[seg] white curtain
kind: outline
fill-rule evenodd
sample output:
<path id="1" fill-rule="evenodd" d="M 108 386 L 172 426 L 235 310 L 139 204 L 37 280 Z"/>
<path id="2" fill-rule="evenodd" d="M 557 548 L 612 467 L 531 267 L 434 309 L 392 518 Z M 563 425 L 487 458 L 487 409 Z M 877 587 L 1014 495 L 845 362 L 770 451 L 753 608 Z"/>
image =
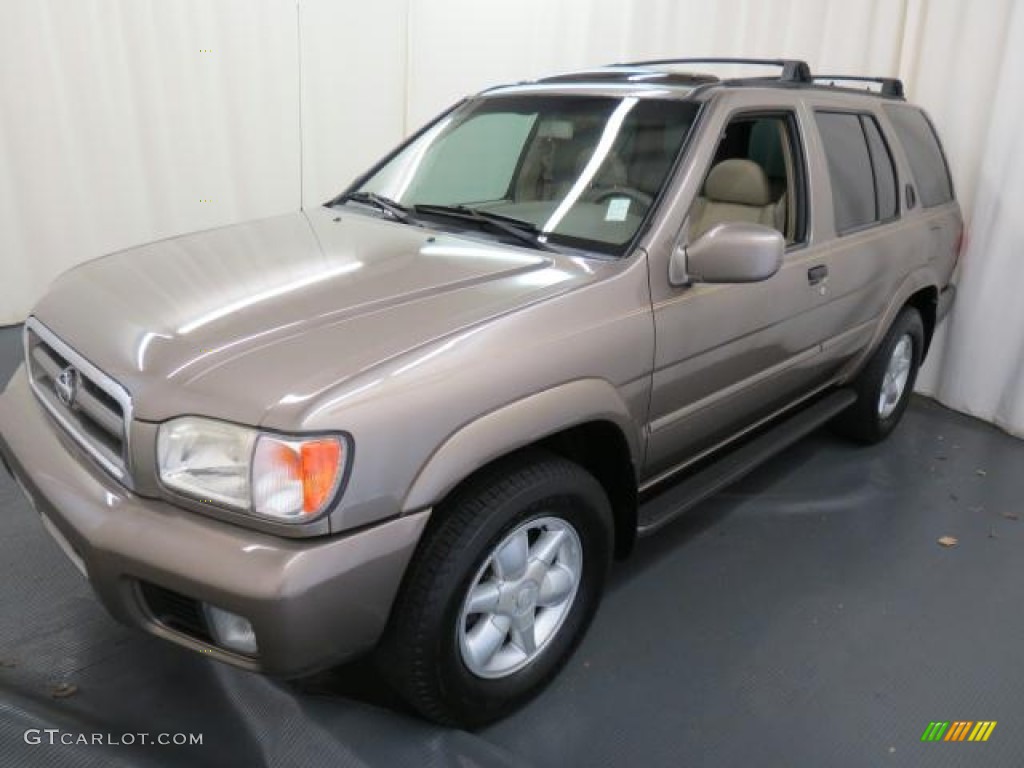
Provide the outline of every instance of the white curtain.
<path id="1" fill-rule="evenodd" d="M 934 43 L 931 61 L 944 62 L 945 73 L 931 72 L 927 94 L 941 128 L 949 132 L 947 144 L 959 185 L 957 191 L 966 204 L 968 245 L 960 272 L 958 300 L 921 387 L 949 406 L 993 422 L 1012 433 L 1024 436 L 1024 201 L 1024 148 L 1020 139 L 1024 113 L 1024 4 L 1011 2 L 990 9 L 990 18 L 972 19 L 969 13 L 947 23 L 945 45 Z"/>
<path id="2" fill-rule="evenodd" d="M 130 245 L 251 216 L 264 216 L 298 207 L 300 184 L 296 12 L 294 4 L 264 0 L 177 0 L 173 2 L 93 0 L 0 0 L 0 323 L 21 321 L 53 277 L 76 263 Z"/>
<path id="3" fill-rule="evenodd" d="M 1014 135 L 1024 116 L 1024 5 L 1010 0 L 531 0 L 376 0 L 372 4 L 311 0 L 1 0 L 0 22 L 0 322 L 19 322 L 55 274 L 83 260 L 146 240 L 317 204 L 334 193 L 404 135 L 454 100 L 488 85 L 615 61 L 677 55 L 786 56 L 804 58 L 818 72 L 897 74 L 905 79 L 910 97 L 931 111 L 946 145 L 970 233 L 957 302 L 918 386 L 949 404 L 1024 435 L 1024 270 L 1015 263 L 1024 241 L 1024 153 Z"/>

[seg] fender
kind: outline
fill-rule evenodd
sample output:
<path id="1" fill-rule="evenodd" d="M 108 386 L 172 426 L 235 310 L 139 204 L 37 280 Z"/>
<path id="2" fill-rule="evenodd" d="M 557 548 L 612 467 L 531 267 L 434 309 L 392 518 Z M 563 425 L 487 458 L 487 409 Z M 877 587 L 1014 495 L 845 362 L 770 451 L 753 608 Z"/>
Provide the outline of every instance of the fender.
<path id="1" fill-rule="evenodd" d="M 494 410 L 461 427 L 447 438 L 427 460 L 418 473 L 402 503 L 402 514 L 432 506 L 441 500 L 460 482 L 478 469 L 508 453 L 566 429 L 593 421 L 607 421 L 617 425 L 627 442 L 634 467 L 639 467 L 642 460 L 642 447 L 639 431 L 625 403 L 614 386 L 604 379 L 575 380 L 529 396 Z"/>
<path id="2" fill-rule="evenodd" d="M 870 341 L 864 348 L 844 369 L 840 376 L 840 381 L 845 382 L 850 380 L 858 373 L 878 347 L 897 315 L 912 295 L 925 288 L 931 287 L 939 291 L 939 283 L 933 269 L 928 266 L 922 266 L 907 275 L 898 286 L 885 310 L 880 316 Z"/>

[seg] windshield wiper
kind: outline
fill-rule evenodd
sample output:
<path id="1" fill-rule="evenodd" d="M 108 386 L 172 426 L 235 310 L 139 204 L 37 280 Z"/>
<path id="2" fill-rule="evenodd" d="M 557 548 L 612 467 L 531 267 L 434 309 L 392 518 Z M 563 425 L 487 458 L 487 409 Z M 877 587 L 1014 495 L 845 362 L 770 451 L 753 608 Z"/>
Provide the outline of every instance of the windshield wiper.
<path id="1" fill-rule="evenodd" d="M 341 196 L 332 201 L 331 205 L 341 204 L 352 201 L 369 205 L 388 214 L 391 218 L 406 224 L 418 224 L 409 214 L 407 208 L 391 199 L 373 192 L 355 191 Z"/>
<path id="2" fill-rule="evenodd" d="M 557 250 L 539 238 L 542 233 L 535 225 L 529 222 L 461 205 L 416 204 L 411 208 L 416 212 L 444 216 L 477 222 L 488 226 L 512 237 L 537 249 L 554 252 Z"/>

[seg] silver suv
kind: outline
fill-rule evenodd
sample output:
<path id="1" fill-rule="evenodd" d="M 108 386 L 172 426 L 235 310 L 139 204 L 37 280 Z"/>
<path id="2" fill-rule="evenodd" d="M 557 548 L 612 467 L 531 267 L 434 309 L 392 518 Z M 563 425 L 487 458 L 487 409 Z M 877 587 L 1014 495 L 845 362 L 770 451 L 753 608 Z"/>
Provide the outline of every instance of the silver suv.
<path id="1" fill-rule="evenodd" d="M 879 441 L 896 427 L 935 329 L 950 304 L 963 223 L 940 144 L 926 114 L 905 102 L 900 81 L 876 78 L 874 90 L 844 78 L 816 78 L 801 61 L 739 62 L 778 65 L 779 76 L 724 79 L 694 72 L 720 61 L 671 60 L 619 65 L 487 90 L 456 105 L 413 136 L 334 200 L 313 210 L 172 238 L 94 260 L 57 279 L 24 326 L 25 363 L 0 399 L 1 453 L 49 530 L 115 618 L 241 668 L 282 676 L 301 676 L 374 648 L 384 674 L 418 711 L 439 722 L 475 726 L 497 718 L 534 694 L 568 658 L 596 610 L 611 561 L 693 505 L 826 421 L 857 441 Z"/>

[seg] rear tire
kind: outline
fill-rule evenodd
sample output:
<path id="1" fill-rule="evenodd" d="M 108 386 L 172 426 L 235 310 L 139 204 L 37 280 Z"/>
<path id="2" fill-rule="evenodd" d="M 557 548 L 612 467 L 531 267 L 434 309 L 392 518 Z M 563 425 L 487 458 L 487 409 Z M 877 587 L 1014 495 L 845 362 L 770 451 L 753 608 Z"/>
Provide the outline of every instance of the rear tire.
<path id="1" fill-rule="evenodd" d="M 924 350 L 924 328 L 920 314 L 916 308 L 907 305 L 898 315 L 877 349 L 853 383 L 853 387 L 857 394 L 857 401 L 848 409 L 835 418 L 832 424 L 834 430 L 845 437 L 864 444 L 874 444 L 886 438 L 900 420 L 909 403 Z"/>
<path id="2" fill-rule="evenodd" d="M 404 699 L 426 718 L 447 725 L 475 728 L 497 719 L 529 700 L 557 673 L 580 641 L 597 607 L 612 558 L 613 520 L 609 502 L 599 483 L 581 467 L 560 457 L 532 452 L 502 461 L 469 481 L 436 509 L 409 568 L 376 657 L 381 673 Z"/>

